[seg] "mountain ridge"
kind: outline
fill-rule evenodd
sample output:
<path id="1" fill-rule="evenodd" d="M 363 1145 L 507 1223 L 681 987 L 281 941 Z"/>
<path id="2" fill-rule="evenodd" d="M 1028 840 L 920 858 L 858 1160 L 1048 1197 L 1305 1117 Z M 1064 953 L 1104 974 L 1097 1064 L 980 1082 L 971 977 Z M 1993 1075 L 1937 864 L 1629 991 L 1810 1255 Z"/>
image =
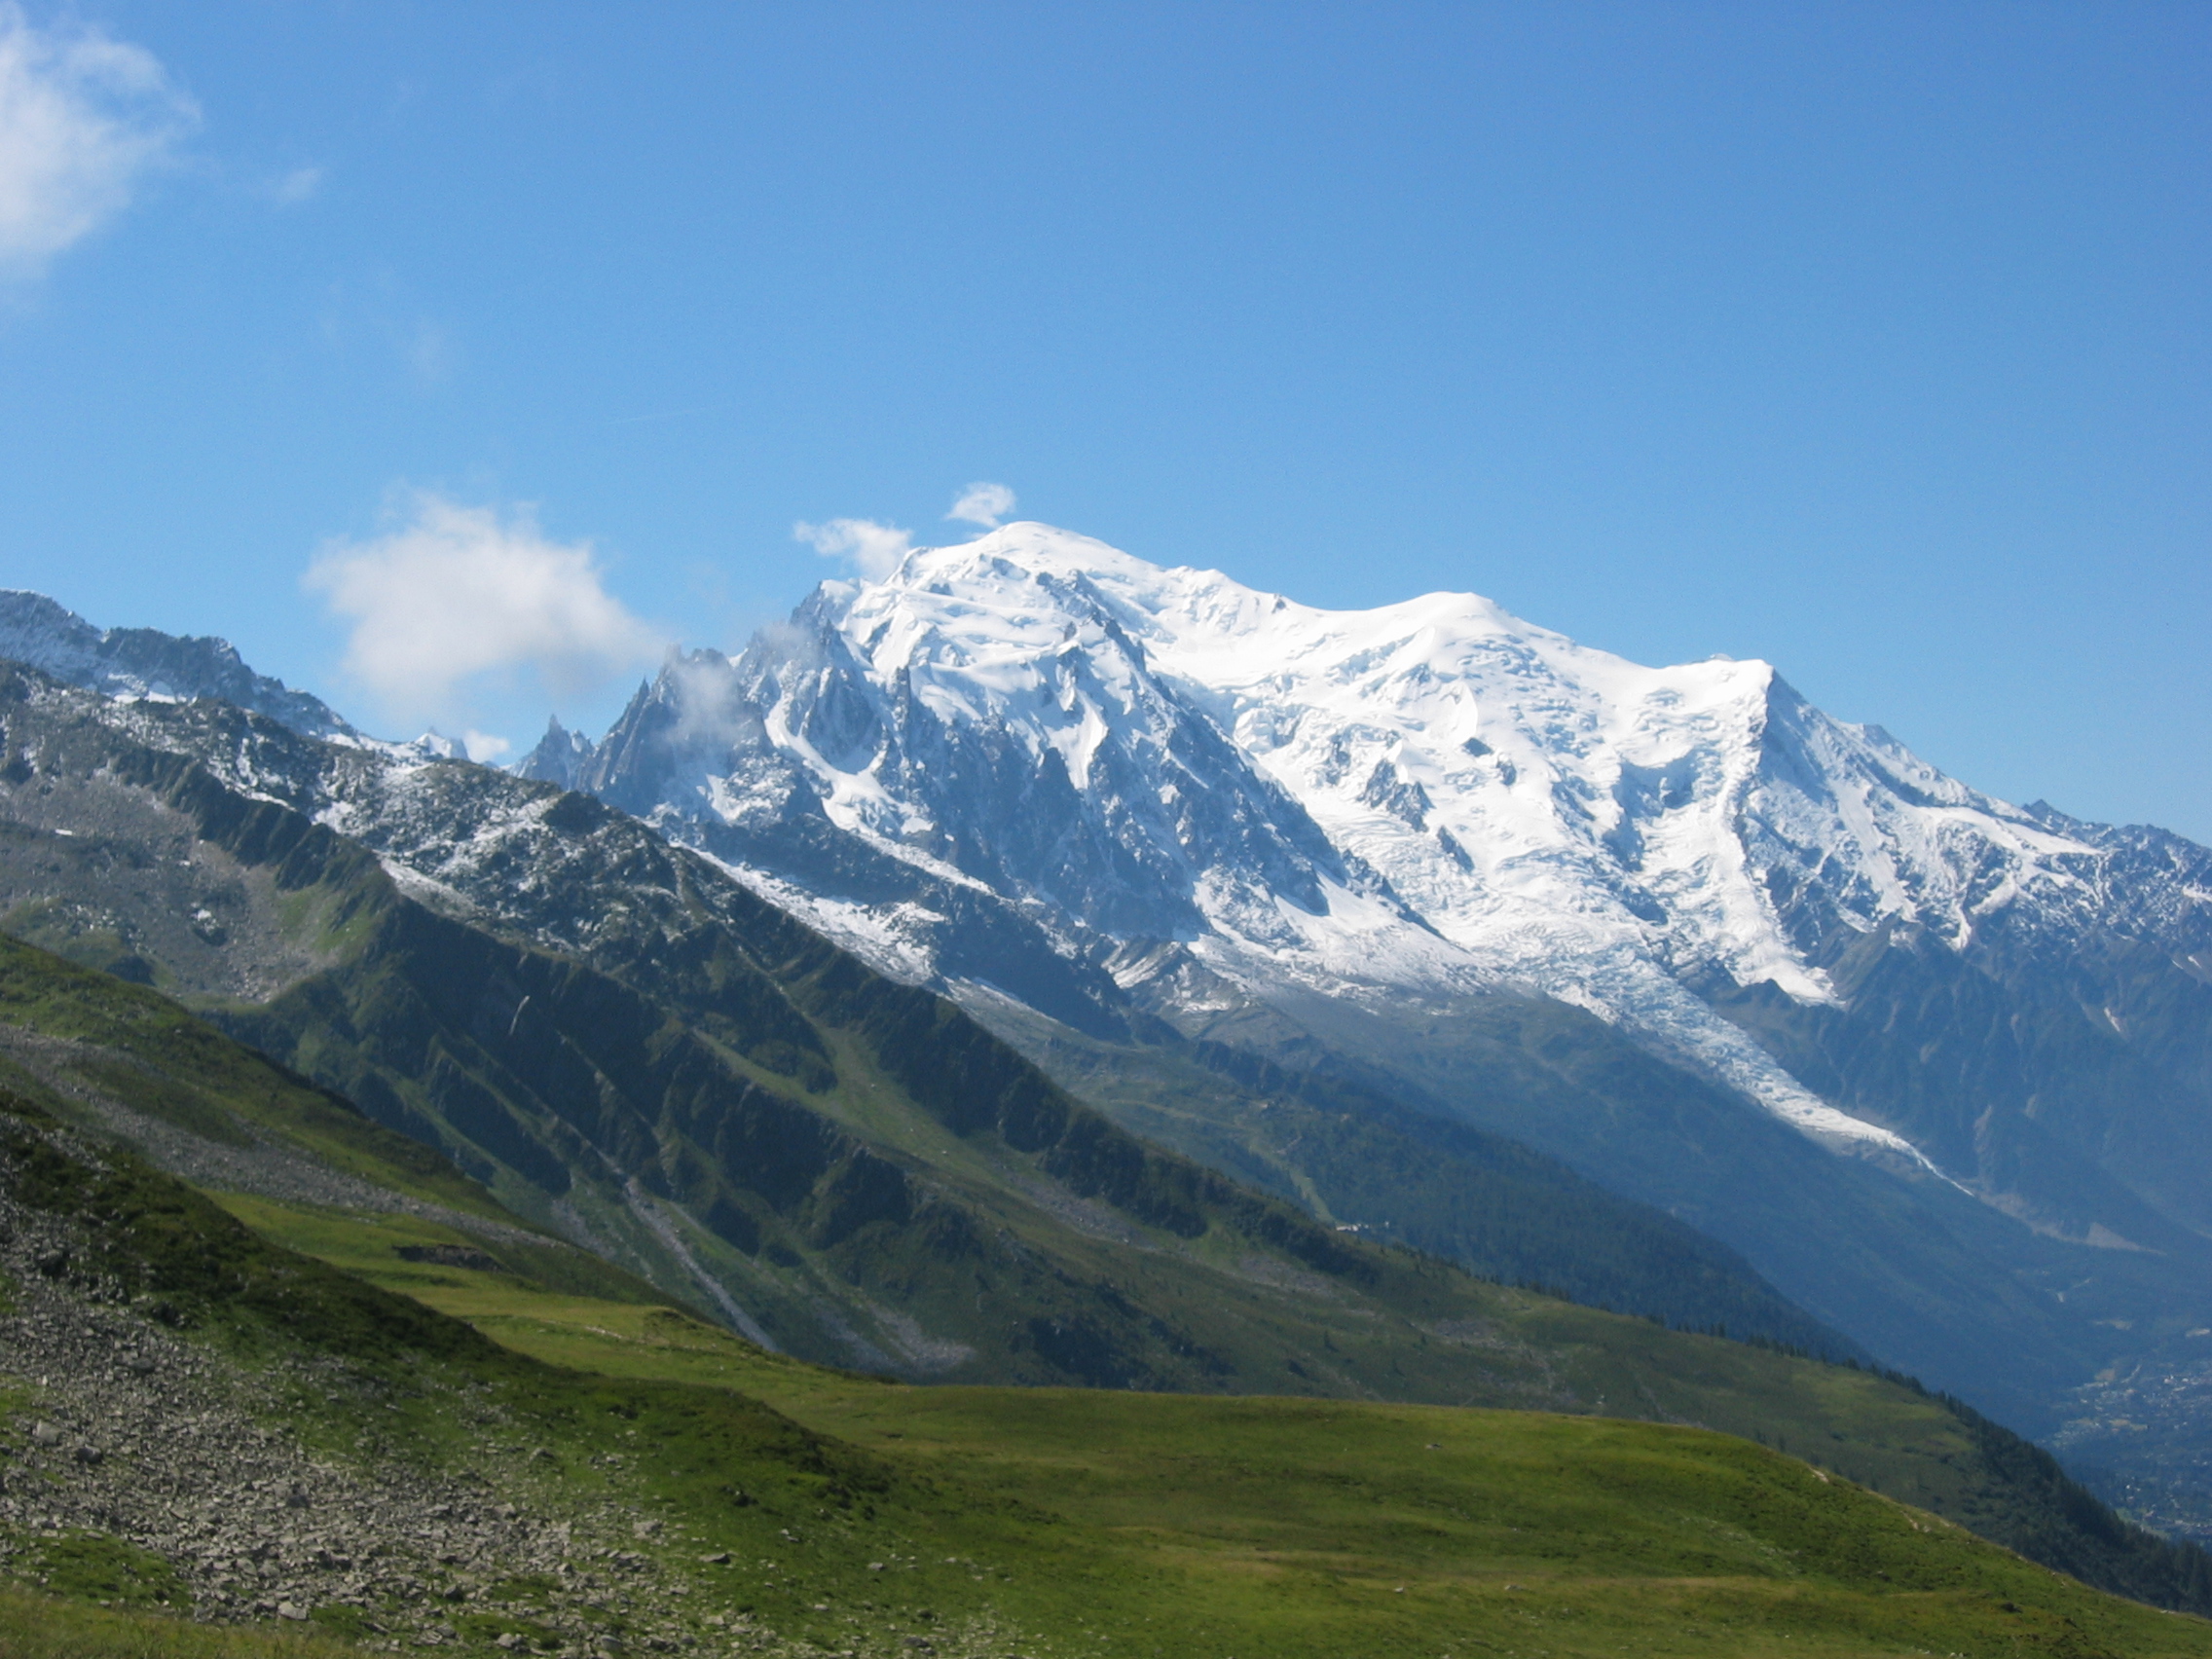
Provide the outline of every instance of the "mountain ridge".
<path id="1" fill-rule="evenodd" d="M 146 628 L 97 629 L 49 597 L 26 590 L 0 590 L 0 657 L 27 662 L 62 680 L 122 698 L 215 697 L 255 711 L 309 735 L 345 739 L 359 737 L 357 729 L 319 699 L 251 670 L 228 641 L 209 637 L 180 637 Z"/>
<path id="2" fill-rule="evenodd" d="M 708 652 L 667 672 L 571 777 L 643 814 L 734 825 L 759 813 L 761 786 L 929 874 L 970 880 L 1039 910 L 1062 934 L 1213 944 L 1233 977 L 1237 948 L 1273 955 L 1278 977 L 1311 970 L 1334 988 L 1482 989 L 1501 981 L 1582 1004 L 1819 1137 L 1926 1159 L 1902 1134 L 1818 1098 L 1686 990 L 1700 978 L 1772 984 L 1804 1005 L 1838 1001 L 1825 963 L 1878 928 L 1909 927 L 1962 950 L 1992 914 L 2062 932 L 2122 886 L 2133 922 L 2212 943 L 2212 889 L 2169 879 L 2148 894 L 2107 879 L 2108 854 L 2122 848 L 2212 876 L 2212 851 L 1997 802 L 1929 768 L 1880 728 L 1833 722 L 1756 660 L 1644 669 L 1536 629 L 1474 595 L 1436 594 L 1365 612 L 1318 612 L 1204 571 L 1162 571 L 1081 536 L 1021 523 L 958 547 L 915 550 L 882 582 L 830 582 L 736 658 L 719 685 Z M 726 747 L 727 771 L 673 780 L 651 800 L 618 740 L 654 700 L 696 727 L 689 749 Z M 1264 913 L 1272 904 L 1345 916 L 1358 962 Z M 1570 917 L 1530 867 L 1565 864 L 1601 918 Z M 1553 773 L 1532 803 L 1524 796 L 1532 755 Z M 543 749 L 520 763 L 526 774 L 554 764 Z M 1423 949 L 1438 939 L 1465 948 L 1455 957 Z"/>

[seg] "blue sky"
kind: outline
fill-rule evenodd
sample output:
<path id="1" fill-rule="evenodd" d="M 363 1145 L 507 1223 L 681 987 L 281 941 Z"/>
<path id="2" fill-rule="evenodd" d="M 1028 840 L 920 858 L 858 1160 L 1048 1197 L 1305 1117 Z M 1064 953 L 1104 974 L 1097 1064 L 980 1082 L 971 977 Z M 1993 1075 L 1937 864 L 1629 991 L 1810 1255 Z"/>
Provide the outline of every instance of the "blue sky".
<path id="1" fill-rule="evenodd" d="M 428 722 L 529 743 L 550 707 L 596 733 L 664 640 L 732 646 L 833 569 L 792 527 L 866 518 L 938 541 L 963 486 L 1003 481 L 1032 516 L 1332 607 L 1471 587 L 1544 624 L 1641 660 L 1763 655 L 1831 713 L 1879 723 L 1980 788 L 2212 838 L 2212 423 L 2207 420 L 2212 9 L 2202 5 L 794 6 L 83 1 L 0 8 L 0 582 L 47 590 L 95 620 L 228 635 L 252 661 L 395 733 Z"/>

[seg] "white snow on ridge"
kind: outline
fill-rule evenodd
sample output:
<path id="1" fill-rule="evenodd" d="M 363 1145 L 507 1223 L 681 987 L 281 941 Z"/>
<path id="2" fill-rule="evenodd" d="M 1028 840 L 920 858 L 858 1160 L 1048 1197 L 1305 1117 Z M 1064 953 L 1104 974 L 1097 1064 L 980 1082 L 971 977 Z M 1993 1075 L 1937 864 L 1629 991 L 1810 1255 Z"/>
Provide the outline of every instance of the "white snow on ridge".
<path id="1" fill-rule="evenodd" d="M 1322 611 L 1200 570 L 1158 568 L 1083 535 L 1023 522 L 959 546 L 914 550 L 883 581 L 826 583 L 811 611 L 858 665 L 876 725 L 852 753 L 827 755 L 801 731 L 837 669 L 786 690 L 766 719 L 770 741 L 813 775 L 834 820 L 893 853 L 954 808 L 921 756 L 900 753 L 902 698 L 952 730 L 979 733 L 998 766 L 1060 767 L 1088 802 L 1122 780 L 1110 826 L 1144 868 L 1183 860 L 1205 932 L 1190 944 L 1211 968 L 1262 995 L 1272 982 L 1350 994 L 1396 989 L 1445 993 L 1506 983 L 1582 1004 L 1813 1134 L 1924 1160 L 1897 1135 L 1821 1102 L 1683 982 L 1714 972 L 1817 1002 L 1836 995 L 1805 940 L 1899 922 L 1962 945 L 1979 918 L 2029 896 L 2081 888 L 2099 854 L 1935 771 L 1877 729 L 1846 726 L 1804 705 L 1765 662 L 1722 660 L 1648 669 L 1527 623 L 1477 595 L 1437 593 L 1366 611 Z M 1295 802 L 1346 863 L 1309 870 L 1320 905 L 1286 901 L 1251 846 L 1159 845 L 1164 822 L 1187 827 L 1193 719 L 1230 739 L 1247 780 L 1214 779 L 1242 826 Z M 1023 874 L 1027 900 L 1051 899 L 1052 869 Z M 1129 801 L 1129 778 L 1152 779 L 1157 802 Z M 1295 823 L 1269 846 L 1303 845 Z"/>

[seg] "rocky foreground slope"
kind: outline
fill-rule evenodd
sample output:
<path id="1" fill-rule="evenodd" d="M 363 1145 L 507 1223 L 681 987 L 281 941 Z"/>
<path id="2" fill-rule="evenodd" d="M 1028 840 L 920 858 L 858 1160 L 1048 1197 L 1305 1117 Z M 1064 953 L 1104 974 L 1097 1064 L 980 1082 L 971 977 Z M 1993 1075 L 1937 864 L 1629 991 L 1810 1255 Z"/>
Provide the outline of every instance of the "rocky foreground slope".
<path id="1" fill-rule="evenodd" d="M 627 1514 L 548 1501 L 521 1448 L 498 1447 L 486 1472 L 463 1475 L 389 1462 L 336 1461 L 281 1420 L 292 1394 L 345 1381 L 307 1361 L 270 1373 L 183 1339 L 162 1318 L 126 1305 L 115 1284 L 73 1269 L 74 1230 L 0 1199 L 15 1304 L 0 1320 L 0 1347 L 13 1382 L 30 1394 L 10 1437 L 0 1482 L 0 1568 L 51 1589 L 106 1578 L 111 1600 L 226 1619 L 307 1620 L 400 1639 L 453 1638 L 456 1604 L 498 1581 L 546 1574 L 580 1597 L 605 1590 L 636 1563 Z M 579 1640 L 592 1634 L 579 1613 L 559 1604 L 534 1610 Z M 363 1416 L 382 1408 L 372 1389 L 349 1388 Z"/>
<path id="2" fill-rule="evenodd" d="M 220 1622 L 309 1623 L 390 1651 L 462 1641 L 585 1654 L 695 1648 L 703 1628 L 744 1628 L 744 1615 L 691 1602 L 730 1561 L 703 1562 L 662 1524 L 660 1496 L 612 1446 L 586 1452 L 512 1407 L 511 1367 L 471 1332 L 257 1242 L 209 1205 L 115 1151 L 85 1142 L 14 1099 L 0 1099 L 0 1257 L 8 1300 L 0 1318 L 0 1379 L 12 1419 L 0 1440 L 0 1573 L 54 1592 Z"/>

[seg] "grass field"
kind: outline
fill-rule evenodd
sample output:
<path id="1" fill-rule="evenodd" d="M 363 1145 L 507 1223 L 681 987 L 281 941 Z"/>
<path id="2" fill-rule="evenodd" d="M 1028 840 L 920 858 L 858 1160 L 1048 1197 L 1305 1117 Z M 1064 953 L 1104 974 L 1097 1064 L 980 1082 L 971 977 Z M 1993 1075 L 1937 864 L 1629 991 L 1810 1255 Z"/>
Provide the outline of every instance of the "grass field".
<path id="1" fill-rule="evenodd" d="M 1825 1470 L 1745 1440 L 1687 1426 L 1492 1410 L 1081 1390 L 907 1387 L 773 1356 L 682 1311 L 535 1289 L 517 1274 L 405 1262 L 394 1244 L 438 1241 L 434 1223 L 336 1216 L 232 1198 L 227 1205 L 261 1231 L 461 1318 L 506 1346 L 573 1372 L 658 1385 L 671 1409 L 693 1392 L 756 1399 L 889 1472 L 874 1570 L 854 1556 L 861 1535 L 826 1532 L 777 1549 L 779 1604 L 854 1606 L 903 1631 L 993 1618 L 1021 1633 L 1025 1652 L 1335 1659 L 1424 1655 L 2212 1654 L 2212 1626 L 2096 1594 L 1833 1471 L 1854 1458 L 1901 1485 L 1938 1483 L 1968 1450 L 1955 1419 L 1875 1377 L 1713 1341 L 1694 1349 L 1707 1374 L 1684 1374 L 1681 1339 L 1654 1331 L 1651 1374 L 1622 1382 L 1711 1404 L 1763 1379 L 1763 1393 L 1739 1408 L 1824 1441 Z M 679 1431 L 657 1441 L 677 1508 L 712 1472 Z M 1556 1338 L 1591 1313 L 1530 1297 L 1522 1315 Z"/>
<path id="2" fill-rule="evenodd" d="M 698 1498 L 721 1470 L 678 1398 L 639 1418 L 638 1456 L 658 1461 L 674 1515 L 694 1546 L 762 1550 L 738 1598 L 762 1612 L 834 1607 L 835 1616 L 784 1620 L 831 1652 L 852 1639 L 837 1615 L 888 1633 L 930 1631 L 960 1651 L 983 1629 L 1005 1630 L 1003 1651 L 1304 1659 L 1477 1655 L 2212 1654 L 2212 1626 L 2095 1595 L 1933 1519 L 1747 1443 L 1701 1431 L 1600 1419 L 1430 1408 L 1055 1391 L 889 1387 L 813 1375 L 787 1388 L 899 1471 L 877 1528 L 736 1529 Z M 314 1651 L 15 1600 L 0 1606 L 18 1621 L 0 1654 L 253 1655 Z"/>
<path id="3" fill-rule="evenodd" d="M 1555 1374 L 1579 1396 L 1632 1415 L 1708 1427 L 1768 1444 L 1884 1493 L 1970 1524 L 1979 1524 L 1976 1453 L 1965 1425 L 1937 1403 L 1866 1372 L 1798 1358 L 1715 1338 L 1700 1338 L 1533 1295 L 1498 1291 L 1494 1326 L 1481 1340 L 1544 1352 Z M 527 1274 L 407 1262 L 400 1247 L 468 1243 L 461 1233 L 411 1217 L 342 1214 L 225 1195 L 219 1201 L 259 1234 L 473 1324 L 505 1345 L 554 1363 L 607 1375 L 713 1384 L 763 1398 L 810 1423 L 821 1410 L 826 1431 L 848 1432 L 818 1390 L 838 1372 L 780 1359 L 734 1336 L 639 1295 L 624 1304 L 544 1290 Z M 1477 1397 L 1470 1404 L 1509 1403 Z"/>

